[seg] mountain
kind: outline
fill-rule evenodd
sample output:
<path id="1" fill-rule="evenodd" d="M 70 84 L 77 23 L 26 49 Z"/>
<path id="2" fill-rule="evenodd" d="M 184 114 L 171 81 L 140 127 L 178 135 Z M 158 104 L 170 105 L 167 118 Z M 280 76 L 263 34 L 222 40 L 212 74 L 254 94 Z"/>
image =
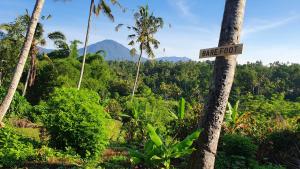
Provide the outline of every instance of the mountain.
<path id="1" fill-rule="evenodd" d="M 180 57 L 174 56 L 170 56 L 168 57 L 164 57 L 156 58 L 157 61 L 172 62 L 187 62 L 191 61 L 191 59 L 186 57 Z"/>
<path id="2" fill-rule="evenodd" d="M 55 49 L 47 49 L 42 47 L 38 47 L 39 54 L 40 53 L 46 53 L 46 54 L 51 52 Z"/>
<path id="3" fill-rule="evenodd" d="M 112 40 L 104 40 L 88 46 L 87 52 L 90 53 L 95 53 L 100 50 L 102 50 L 106 51 L 107 57 L 106 55 L 105 60 L 109 60 L 124 61 L 124 60 L 131 61 L 136 61 L 138 60 L 138 56 L 131 57 L 133 56 L 130 55 L 130 51 L 128 48 L 117 42 Z M 79 54 L 82 55 L 84 50 L 82 47 L 80 50 L 79 48 Z M 142 61 L 146 61 L 147 60 L 146 58 L 142 58 Z"/>
<path id="4" fill-rule="evenodd" d="M 130 50 L 128 48 L 121 44 L 113 40 L 104 40 L 99 42 L 92 44 L 88 46 L 88 53 L 95 53 L 99 51 L 99 50 L 103 50 L 106 51 L 107 56 L 106 54 L 105 60 L 114 61 L 137 61 L 139 56 L 134 56 L 133 58 L 130 54 Z M 180 57 L 172 56 L 170 57 L 164 57 L 156 58 L 157 61 L 174 62 L 179 62 L 179 61 L 183 62 L 187 62 L 192 60 L 186 57 Z M 40 47 L 39 48 L 39 52 L 42 53 L 49 53 L 54 50 L 52 49 L 48 49 Z M 84 48 L 80 48 L 78 51 L 80 55 L 83 55 Z M 148 60 L 149 59 L 143 58 L 142 59 L 143 62 Z"/>

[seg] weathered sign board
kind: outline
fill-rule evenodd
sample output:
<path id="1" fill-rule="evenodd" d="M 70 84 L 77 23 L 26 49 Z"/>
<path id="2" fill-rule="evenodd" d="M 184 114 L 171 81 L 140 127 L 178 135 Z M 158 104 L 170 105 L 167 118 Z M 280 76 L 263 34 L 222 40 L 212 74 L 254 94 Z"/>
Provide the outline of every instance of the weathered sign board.
<path id="1" fill-rule="evenodd" d="M 231 45 L 219 47 L 214 48 L 204 49 L 200 50 L 200 59 L 202 58 L 215 57 L 220 56 L 224 56 L 233 55 L 242 54 L 243 48 L 243 44 L 237 44 L 235 45 Z"/>

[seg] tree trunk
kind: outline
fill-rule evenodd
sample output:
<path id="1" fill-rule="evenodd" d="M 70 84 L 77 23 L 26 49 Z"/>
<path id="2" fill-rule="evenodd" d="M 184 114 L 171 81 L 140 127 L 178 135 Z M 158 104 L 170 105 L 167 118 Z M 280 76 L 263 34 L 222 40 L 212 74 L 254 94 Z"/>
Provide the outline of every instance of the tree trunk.
<path id="1" fill-rule="evenodd" d="M 213 83 L 211 84 L 208 102 L 205 108 L 205 115 L 202 122 L 199 125 L 199 127 L 204 129 L 200 136 L 195 145 L 197 150 L 192 154 L 190 161 L 189 168 L 192 169 L 213 169 L 217 150 L 218 142 L 221 130 L 221 125 L 223 121 L 227 103 L 234 78 L 235 69 L 236 65 L 236 56 L 232 55 L 233 56 L 219 57 L 216 58 L 214 68 Z M 222 46 L 234 44 L 238 44 L 240 40 L 240 36 L 243 22 L 246 0 L 226 0 L 225 10 L 224 12 L 221 31 L 220 35 L 219 46 Z"/>
<path id="2" fill-rule="evenodd" d="M 31 69 L 30 67 L 27 73 L 26 80 L 23 91 L 22 96 L 24 97 L 25 96 L 28 85 L 29 80 L 30 76 Z"/>
<path id="3" fill-rule="evenodd" d="M 84 51 L 82 65 L 81 69 L 80 76 L 77 88 L 78 88 L 78 90 L 80 89 L 83 76 L 85 64 L 86 56 L 87 52 L 87 48 L 89 37 L 90 28 L 91 20 L 92 12 L 94 5 L 94 0 L 91 0 L 90 8 L 89 12 L 88 23 L 86 35 L 84 47 Z"/>
<path id="4" fill-rule="evenodd" d="M 2 71 L 0 71 L 0 88 L 2 85 Z"/>
<path id="5" fill-rule="evenodd" d="M 142 54 L 142 50 L 141 49 L 140 55 L 138 61 L 137 69 L 135 81 L 132 93 L 131 100 L 132 101 L 134 97 L 135 91 L 137 87 L 137 84 L 139 76 L 140 67 Z"/>
<path id="6" fill-rule="evenodd" d="M 0 128 L 4 126 L 2 122 L 3 119 L 10 105 L 17 87 L 21 77 L 26 61 L 27 60 L 30 49 L 33 39 L 35 31 L 40 15 L 41 11 L 43 7 L 44 3 L 45 0 L 36 0 L 36 2 L 32 15 L 31 19 L 30 24 L 27 31 L 26 38 L 23 45 L 21 52 L 19 56 L 19 61 L 15 70 L 15 72 L 9 88 L 7 94 L 4 99 L 0 107 Z"/>

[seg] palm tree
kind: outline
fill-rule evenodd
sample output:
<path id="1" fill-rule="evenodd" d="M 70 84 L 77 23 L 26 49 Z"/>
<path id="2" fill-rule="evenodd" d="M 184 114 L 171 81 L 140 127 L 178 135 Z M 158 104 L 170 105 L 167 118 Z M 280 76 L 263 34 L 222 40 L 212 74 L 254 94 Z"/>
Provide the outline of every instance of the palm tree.
<path id="1" fill-rule="evenodd" d="M 200 136 L 196 145 L 197 150 L 193 152 L 191 160 L 189 166 L 190 169 L 213 169 L 217 150 L 218 142 L 225 113 L 227 104 L 233 81 L 235 72 L 236 64 L 236 56 L 233 55 L 224 57 L 226 56 L 217 57 L 215 61 L 214 69 L 213 82 L 210 88 L 210 92 L 208 102 L 205 108 L 205 115 L 202 122 L 200 127 L 204 129 Z M 242 27 L 245 8 L 246 0 L 226 0 L 225 8 L 219 42 L 219 46 L 223 46 L 231 44 L 239 44 L 240 38 Z"/>
<path id="2" fill-rule="evenodd" d="M 23 91 L 22 96 L 25 96 L 27 88 L 27 86 L 32 86 L 34 82 L 36 74 L 37 60 L 36 55 L 37 57 L 38 51 L 38 45 L 44 46 L 46 44 L 46 40 L 43 38 L 43 34 L 44 30 L 42 24 L 40 23 L 38 23 L 35 31 L 34 36 L 29 53 L 30 59 L 30 67 L 27 74 L 26 80 Z M 25 17 L 28 18 L 28 23 L 27 21 L 28 25 L 30 21 L 30 17 L 29 14 L 26 14 Z"/>
<path id="3" fill-rule="evenodd" d="M 36 3 L 32 14 L 31 21 L 28 27 L 28 31 L 27 31 L 25 40 L 21 51 L 19 57 L 19 61 L 15 70 L 15 72 L 9 88 L 7 94 L 3 100 L 0 107 L 0 128 L 5 126 L 2 122 L 3 119 L 10 105 L 21 77 L 22 75 L 23 70 L 27 60 L 30 49 L 34 36 L 35 31 L 37 26 L 41 11 L 43 7 L 44 3 L 45 0 L 36 0 Z"/>
<path id="4" fill-rule="evenodd" d="M 110 8 L 107 4 L 105 0 L 99 0 L 101 1 L 97 4 L 95 4 L 94 0 L 91 0 L 89 12 L 88 23 L 86 35 L 84 46 L 84 50 L 83 57 L 82 65 L 81 69 L 80 76 L 77 88 L 80 89 L 81 84 L 83 76 L 85 63 L 87 51 L 87 47 L 88 43 L 90 29 L 91 19 L 92 14 L 95 14 L 97 17 L 100 13 L 101 12 L 107 16 L 110 20 L 114 21 L 114 17 Z M 118 2 L 118 0 L 110 0 L 110 1 L 113 5 L 117 5 L 120 6 L 120 4 Z"/>
<path id="5" fill-rule="evenodd" d="M 43 34 L 44 30 L 42 24 L 38 23 L 36 31 L 34 37 L 29 54 L 30 56 L 30 67 L 27 73 L 26 81 L 24 87 L 23 91 L 22 96 L 25 96 L 27 88 L 28 85 L 29 87 L 33 85 L 35 80 L 37 68 L 37 57 L 36 57 L 38 53 L 38 46 L 43 46 L 46 44 L 46 40 L 44 39 Z M 49 33 L 48 36 L 49 39 L 53 40 L 55 45 L 60 49 L 68 50 L 69 48 L 66 42 L 66 38 L 64 34 L 58 31 L 54 31 L 56 32 Z"/>
<path id="6" fill-rule="evenodd" d="M 24 97 L 29 81 L 29 85 L 30 87 L 33 83 L 36 73 L 36 63 L 37 59 L 36 58 L 38 51 L 37 45 L 41 45 L 41 46 L 45 45 L 46 42 L 42 35 L 44 31 L 43 27 L 41 23 L 37 23 L 37 24 L 32 42 L 29 53 L 30 58 L 30 67 L 28 71 L 26 80 L 23 92 Z M 1 29 L 6 31 L 7 32 L 9 37 L 16 37 L 21 40 L 24 40 L 28 25 L 30 24 L 30 16 L 28 10 L 26 10 L 26 14 L 18 17 L 14 23 L 6 24 L 2 24 L 0 27 Z"/>
<path id="7" fill-rule="evenodd" d="M 135 44 L 138 44 L 139 48 L 139 57 L 137 65 L 137 69 L 136 76 L 132 92 L 131 100 L 133 99 L 137 85 L 138 80 L 141 62 L 142 54 L 143 56 L 143 51 L 147 54 L 149 58 L 154 58 L 155 56 L 152 48 L 154 47 L 156 50 L 159 46 L 160 42 L 156 39 L 154 38 L 154 34 L 158 32 L 159 29 L 163 28 L 164 23 L 162 18 L 160 17 L 156 17 L 151 13 L 149 12 L 149 8 L 147 4 L 145 7 L 140 7 L 138 13 L 137 11 L 134 15 L 135 19 L 135 25 L 133 26 L 127 26 L 128 29 L 133 31 L 135 33 L 128 35 L 128 38 L 132 40 L 127 44 L 134 47 L 130 50 L 130 52 L 132 56 L 136 55 L 136 51 Z M 116 27 L 116 31 L 118 31 L 120 27 L 124 26 L 122 25 L 124 24 L 120 24 Z"/>

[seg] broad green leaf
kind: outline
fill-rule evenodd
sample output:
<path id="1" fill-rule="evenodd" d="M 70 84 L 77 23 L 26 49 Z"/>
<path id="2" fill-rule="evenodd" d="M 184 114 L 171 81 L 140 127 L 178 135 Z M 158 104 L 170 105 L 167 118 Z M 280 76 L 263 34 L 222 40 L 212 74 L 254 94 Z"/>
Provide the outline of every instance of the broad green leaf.
<path id="1" fill-rule="evenodd" d="M 202 130 L 203 129 L 199 130 L 198 130 L 188 136 L 182 141 L 176 144 L 172 147 L 172 151 L 174 152 L 178 152 L 188 149 L 199 136 Z"/>
<path id="2" fill-rule="evenodd" d="M 163 158 L 156 156 L 158 155 L 155 155 L 150 158 L 152 160 L 161 160 Z"/>
<path id="3" fill-rule="evenodd" d="M 226 113 L 225 117 L 226 115 L 225 119 L 227 123 L 228 122 L 232 121 L 232 116 L 233 110 L 231 105 L 228 101 L 227 105 L 228 111 L 227 109 Z"/>
<path id="4" fill-rule="evenodd" d="M 153 126 L 149 124 L 148 123 L 147 127 L 149 134 L 149 135 L 151 139 L 154 143 L 156 146 L 161 146 L 163 144 L 161 139 L 156 132 Z"/>
<path id="5" fill-rule="evenodd" d="M 178 111 L 179 115 L 178 114 L 179 118 L 179 119 L 183 119 L 185 114 L 185 99 L 183 98 L 181 98 L 179 104 L 179 113 Z"/>
<path id="6" fill-rule="evenodd" d="M 175 112 L 169 111 L 171 116 L 176 120 L 178 120 L 178 116 L 174 113 Z"/>
<path id="7" fill-rule="evenodd" d="M 134 164 L 139 164 L 141 161 L 141 159 L 136 157 L 131 157 L 130 160 L 131 163 Z"/>
<path id="8" fill-rule="evenodd" d="M 234 108 L 235 109 L 233 110 L 238 111 L 239 104 L 239 100 L 235 103 Z"/>

